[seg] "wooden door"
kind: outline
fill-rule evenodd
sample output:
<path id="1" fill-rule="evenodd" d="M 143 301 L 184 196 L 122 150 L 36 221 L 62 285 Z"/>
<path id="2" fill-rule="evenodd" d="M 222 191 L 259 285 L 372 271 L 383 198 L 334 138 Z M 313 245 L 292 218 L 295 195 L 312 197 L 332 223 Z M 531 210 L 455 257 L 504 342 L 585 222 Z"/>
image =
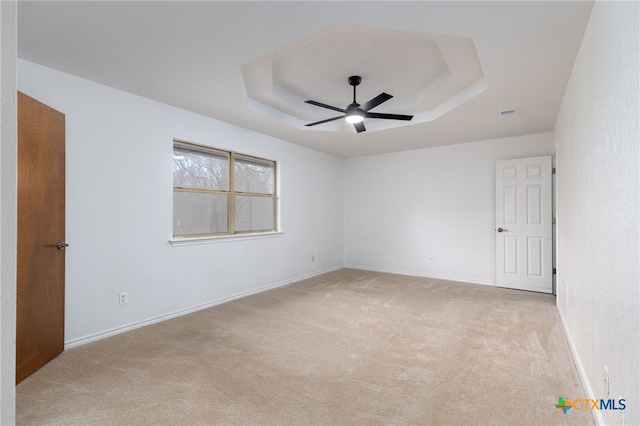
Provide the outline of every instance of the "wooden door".
<path id="1" fill-rule="evenodd" d="M 552 276 L 552 190 L 551 180 L 552 169 L 550 156 L 496 161 L 496 282 L 497 286 L 548 293 L 552 292 L 553 283 Z"/>
<path id="2" fill-rule="evenodd" d="M 62 352 L 64 348 L 64 306 L 65 294 L 64 283 L 65 259 L 65 115 L 18 91 L 18 170 L 17 279 L 16 372 L 16 383 L 18 383 Z"/>

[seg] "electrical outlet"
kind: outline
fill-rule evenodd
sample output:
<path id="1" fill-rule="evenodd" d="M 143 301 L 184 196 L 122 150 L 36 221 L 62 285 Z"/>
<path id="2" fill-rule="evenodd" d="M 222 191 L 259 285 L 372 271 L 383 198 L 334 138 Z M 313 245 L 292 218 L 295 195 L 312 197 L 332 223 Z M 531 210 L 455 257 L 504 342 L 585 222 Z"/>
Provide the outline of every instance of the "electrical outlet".
<path id="1" fill-rule="evenodd" d="M 315 257 L 313 254 L 311 257 L 311 261 L 314 262 L 315 262 Z"/>
<path id="2" fill-rule="evenodd" d="M 431 256 L 429 256 L 428 259 L 429 264 L 432 264 L 433 262 L 433 260 Z"/>
<path id="3" fill-rule="evenodd" d="M 119 303 L 120 305 L 127 304 L 128 302 L 128 292 L 122 292 L 120 293 L 119 294 Z"/>

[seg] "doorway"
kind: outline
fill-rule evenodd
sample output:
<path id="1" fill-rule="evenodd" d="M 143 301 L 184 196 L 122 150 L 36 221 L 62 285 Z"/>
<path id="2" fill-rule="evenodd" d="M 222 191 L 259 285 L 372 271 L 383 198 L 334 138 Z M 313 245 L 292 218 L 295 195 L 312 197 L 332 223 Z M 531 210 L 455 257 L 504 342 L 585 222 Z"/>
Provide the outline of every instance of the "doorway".
<path id="1" fill-rule="evenodd" d="M 553 293 L 552 205 L 552 156 L 496 161 L 496 286 L 547 293 Z"/>
<path id="2" fill-rule="evenodd" d="M 18 91 L 18 183 L 17 206 L 17 289 L 16 334 L 16 383 L 18 383 L 58 355 L 64 350 L 65 252 L 66 246 L 65 239 L 65 116 L 58 111 Z"/>

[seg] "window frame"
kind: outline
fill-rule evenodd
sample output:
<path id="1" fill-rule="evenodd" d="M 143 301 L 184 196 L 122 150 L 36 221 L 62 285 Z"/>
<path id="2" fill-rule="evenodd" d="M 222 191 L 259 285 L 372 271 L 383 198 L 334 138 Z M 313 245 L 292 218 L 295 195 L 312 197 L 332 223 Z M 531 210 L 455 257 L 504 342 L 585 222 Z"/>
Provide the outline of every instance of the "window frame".
<path id="1" fill-rule="evenodd" d="M 175 229 L 172 229 L 172 237 L 169 242 L 173 245 L 183 245 L 179 243 L 194 243 L 198 244 L 223 240 L 267 237 L 281 234 L 280 225 L 279 169 L 279 162 L 270 159 L 208 146 L 179 139 L 174 139 L 172 145 L 172 158 L 176 148 L 182 149 L 227 157 L 228 165 L 228 190 L 196 187 L 175 186 L 175 178 L 172 171 L 173 188 L 172 193 L 181 192 L 188 192 L 228 195 L 227 218 L 228 230 L 224 232 L 181 234 L 175 234 Z M 237 231 L 236 226 L 236 197 L 244 197 L 271 198 L 273 206 L 273 223 L 271 228 L 246 230 Z M 273 167 L 273 187 L 271 193 L 240 191 L 235 190 L 235 165 L 236 157 L 238 161 L 244 160 Z M 172 215 L 175 215 L 175 199 L 172 203 Z M 172 219 L 172 228 L 175 226 Z"/>

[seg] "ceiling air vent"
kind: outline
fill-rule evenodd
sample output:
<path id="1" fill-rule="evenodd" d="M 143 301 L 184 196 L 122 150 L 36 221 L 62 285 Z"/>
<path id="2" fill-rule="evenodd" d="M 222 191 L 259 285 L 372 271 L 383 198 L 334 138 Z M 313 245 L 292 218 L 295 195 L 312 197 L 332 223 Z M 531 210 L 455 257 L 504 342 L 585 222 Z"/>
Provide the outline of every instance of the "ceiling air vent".
<path id="1" fill-rule="evenodd" d="M 514 116 L 518 114 L 518 109 L 516 108 L 510 108 L 512 109 L 508 109 L 499 111 L 500 116 L 503 117 L 509 117 Z"/>

